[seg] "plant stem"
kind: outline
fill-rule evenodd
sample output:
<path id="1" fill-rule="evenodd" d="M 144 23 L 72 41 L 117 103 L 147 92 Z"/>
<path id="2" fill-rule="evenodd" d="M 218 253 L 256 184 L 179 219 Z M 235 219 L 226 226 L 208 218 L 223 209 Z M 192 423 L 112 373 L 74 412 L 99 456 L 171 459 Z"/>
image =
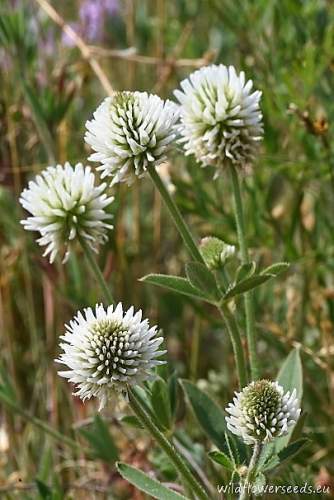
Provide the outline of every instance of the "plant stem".
<path id="1" fill-rule="evenodd" d="M 167 440 L 163 433 L 161 432 L 143 407 L 139 399 L 131 387 L 128 387 L 128 391 L 129 403 L 133 411 L 141 423 L 149 432 L 169 458 L 171 460 L 175 467 L 191 490 L 199 500 L 208 500 L 209 497 L 203 488 L 194 476 L 186 463 L 171 442 Z"/>
<path id="2" fill-rule="evenodd" d="M 194 241 L 193 237 L 181 214 L 179 210 L 158 173 L 153 165 L 148 167 L 148 171 L 150 175 L 152 180 L 159 192 L 164 201 L 177 228 L 190 254 L 194 260 L 205 264 L 204 260 Z"/>
<path id="3" fill-rule="evenodd" d="M 98 265 L 91 249 L 85 240 L 85 239 L 79 236 L 78 238 L 87 259 L 89 263 L 104 294 L 105 298 L 110 304 L 114 303 L 114 299 L 112 294 Z"/>
<path id="4" fill-rule="evenodd" d="M 240 495 L 239 500 L 243 500 L 247 499 L 248 493 L 248 485 L 251 485 L 253 482 L 253 476 L 256 471 L 258 461 L 263 447 L 262 443 L 258 442 L 256 442 L 254 446 L 253 453 L 251 460 L 249 464 L 246 479 L 243 485 L 242 491 Z"/>
<path id="5" fill-rule="evenodd" d="M 259 378 L 259 369 L 256 348 L 256 335 L 254 311 L 253 292 L 246 292 L 244 296 L 246 319 L 246 328 L 249 354 L 252 380 L 255 380 Z M 248 263 L 249 261 L 248 251 L 246 239 L 245 230 L 243 207 L 238 174 L 234 166 L 231 166 L 231 172 L 235 206 L 235 213 L 238 238 L 242 261 L 242 263 Z"/>
<path id="6" fill-rule="evenodd" d="M 229 310 L 227 305 L 222 305 L 219 309 L 222 316 L 224 320 L 229 333 L 232 345 L 238 373 L 239 383 L 240 388 L 247 386 L 248 379 L 246 367 L 246 363 L 239 330 L 236 321 L 234 317 Z"/>
<path id="7" fill-rule="evenodd" d="M 181 236 L 185 243 L 190 254 L 194 259 L 194 260 L 203 264 L 207 267 L 204 260 L 195 243 L 191 233 L 178 208 L 169 193 L 154 166 L 149 166 L 148 170 L 153 181 L 160 193 Z M 242 387 L 247 384 L 247 376 L 245 359 L 239 330 L 236 322 L 232 315 L 229 311 L 227 307 L 219 307 L 218 308 L 224 319 L 230 336 L 236 361 L 240 386 Z"/>

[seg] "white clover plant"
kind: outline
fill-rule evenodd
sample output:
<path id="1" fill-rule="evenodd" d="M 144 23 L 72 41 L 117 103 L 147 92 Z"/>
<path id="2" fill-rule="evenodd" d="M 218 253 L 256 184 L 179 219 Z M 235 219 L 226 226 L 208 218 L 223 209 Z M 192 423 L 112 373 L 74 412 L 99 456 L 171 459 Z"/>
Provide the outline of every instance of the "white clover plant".
<path id="1" fill-rule="evenodd" d="M 261 378 L 252 291 L 287 268 L 286 262 L 275 264 L 264 270 L 258 270 L 256 263 L 249 260 L 242 197 L 239 179 L 256 162 L 263 133 L 263 124 L 260 106 L 261 92 L 253 88 L 253 82 L 233 67 L 220 64 L 199 69 L 181 82 L 181 90 L 174 90 L 179 104 L 145 92 L 119 91 L 104 99 L 86 125 L 85 142 L 94 150 L 88 159 L 98 166 L 93 170 L 80 164 L 49 167 L 36 177 L 21 194 L 20 203 L 30 215 L 21 222 L 26 230 L 40 232 L 39 244 L 46 247 L 44 254 L 53 263 L 59 253 L 66 262 L 75 241 L 79 241 L 103 291 L 108 305 L 98 304 L 94 308 L 86 307 L 68 323 L 60 344 L 61 352 L 56 361 L 64 366 L 58 373 L 73 385 L 75 392 L 83 401 L 96 398 L 101 410 L 119 395 L 124 394 L 140 424 L 148 430 L 170 459 L 194 498 L 209 500 L 207 483 L 194 475 L 187 461 L 162 431 L 173 433 L 170 410 L 161 417 L 164 405 L 171 405 L 166 383 L 157 375 L 156 367 L 166 363 L 163 338 L 141 313 L 114 301 L 111 290 L 90 250 L 97 252 L 100 245 L 106 243 L 111 229 L 109 207 L 113 200 L 109 188 L 123 182 L 130 186 L 136 177 L 140 178 L 148 174 L 159 191 L 191 257 L 186 266 L 184 277 L 151 274 L 143 278 L 145 282 L 165 287 L 178 293 L 208 302 L 219 311 L 231 340 L 240 390 L 226 409 L 226 415 L 197 387 L 188 382 L 184 384 L 184 390 L 203 428 L 212 436 L 213 415 L 222 415 L 215 424 L 220 430 L 226 423 L 226 441 L 229 457 L 221 451 L 215 452 L 214 459 L 239 475 L 241 485 L 253 483 L 261 472 L 260 464 L 268 467 L 268 461 L 261 456 L 266 446 L 288 440 L 301 412 L 301 389 Z M 228 244 L 218 237 L 204 236 L 198 245 L 174 200 L 171 191 L 161 178 L 157 166 L 163 167 L 181 143 L 185 155 L 193 155 L 202 166 L 211 165 L 215 170 L 215 176 L 231 176 L 237 231 L 236 244 Z M 239 457 L 231 451 L 241 445 L 252 446 L 253 456 L 247 465 L 238 463 Z M 238 298 L 241 294 L 245 300 L 245 334 L 240 332 Z M 299 365 L 299 354 L 295 354 L 295 363 L 287 362 L 284 367 L 285 383 L 294 367 Z M 229 263 L 240 260 L 237 271 Z M 239 499 L 248 497 L 245 488 Z M 138 394 L 139 384 L 146 397 Z M 160 406 L 156 401 L 157 394 L 161 395 Z"/>

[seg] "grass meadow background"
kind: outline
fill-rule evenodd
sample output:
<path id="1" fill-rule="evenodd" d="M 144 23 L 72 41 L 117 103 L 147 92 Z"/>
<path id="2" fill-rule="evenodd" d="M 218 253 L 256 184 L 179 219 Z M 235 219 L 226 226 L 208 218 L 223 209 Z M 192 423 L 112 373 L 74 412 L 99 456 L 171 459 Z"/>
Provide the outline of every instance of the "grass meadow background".
<path id="1" fill-rule="evenodd" d="M 334 111 L 334 4 L 329 0 L 169 0 L 112 0 L 101 2 L 94 17 L 87 6 L 91 1 L 0 0 L 0 353 L 1 391 L 16 401 L 14 408 L 0 402 L 0 497 L 7 499 L 63 498 L 70 499 L 144 499 L 143 495 L 120 478 L 113 464 L 117 457 L 172 484 L 176 473 L 143 431 L 119 422 L 129 412 L 123 404 L 111 405 L 94 421 L 97 409 L 94 401 L 83 404 L 71 395 L 71 387 L 57 375 L 58 341 L 66 323 L 78 309 L 101 301 L 101 294 L 79 248 L 65 265 L 47 263 L 32 234 L 25 233 L 19 222 L 24 215 L 17 198 L 30 178 L 53 161 L 85 162 L 89 152 L 83 140 L 85 122 L 110 89 L 146 90 L 170 98 L 181 80 L 197 67 L 213 62 L 236 65 L 263 92 L 262 105 L 265 132 L 260 155 L 245 185 L 247 231 L 252 258 L 263 267 L 277 261 L 290 261 L 290 270 L 256 291 L 256 318 L 263 375 L 274 379 L 281 363 L 293 347 L 299 346 L 304 370 L 304 434 L 311 440 L 291 466 L 281 468 L 279 481 L 294 483 L 333 484 L 334 462 L 334 377 L 333 373 L 334 271 L 334 155 L 333 129 Z M 115 228 L 98 258 L 116 298 L 128 306 L 133 304 L 164 330 L 170 370 L 199 384 L 223 406 L 230 400 L 237 385 L 231 346 L 218 314 L 212 307 L 139 282 L 149 271 L 183 275 L 186 256 L 181 241 L 149 179 L 141 179 L 130 190 L 125 184 L 114 188 L 116 198 L 112 207 Z M 212 234 L 236 245 L 236 237 L 229 179 L 223 176 L 214 181 L 212 168 L 201 169 L 192 159 L 177 152 L 165 172 L 174 186 L 174 197 L 198 239 Z M 223 479 L 204 454 L 209 445 L 179 392 L 175 426 L 187 448 L 210 477 L 219 484 Z M 80 37 L 74 42 L 62 28 L 66 22 Z M 15 37 L 3 36 L 8 21 L 14 25 Z M 80 444 L 78 448 L 66 442 L 66 437 Z M 50 15 L 50 4 L 59 16 Z M 60 434 L 50 435 L 50 427 Z"/>

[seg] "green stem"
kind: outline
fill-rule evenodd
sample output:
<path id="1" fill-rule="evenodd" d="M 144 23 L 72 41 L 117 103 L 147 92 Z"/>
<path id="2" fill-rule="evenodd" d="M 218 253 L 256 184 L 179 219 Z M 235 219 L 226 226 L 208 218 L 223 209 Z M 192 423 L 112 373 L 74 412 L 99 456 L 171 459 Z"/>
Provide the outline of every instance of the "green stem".
<path id="1" fill-rule="evenodd" d="M 169 458 L 171 460 L 175 467 L 191 490 L 195 494 L 198 499 L 204 500 L 208 500 L 209 497 L 203 488 L 194 476 L 184 460 L 172 444 L 157 427 L 142 405 L 132 388 L 128 387 L 128 391 L 129 403 L 134 413 L 142 424 L 149 432 Z"/>
<path id="2" fill-rule="evenodd" d="M 85 240 L 85 239 L 79 236 L 78 238 L 83 250 L 88 261 L 104 294 L 105 298 L 108 302 L 110 304 L 114 303 L 114 299 L 112 294 L 98 265 L 91 249 Z"/>
<path id="3" fill-rule="evenodd" d="M 239 330 L 236 321 L 234 317 L 229 310 L 227 305 L 222 305 L 219 309 L 222 316 L 225 322 L 227 329 L 229 333 L 232 345 L 238 373 L 239 383 L 240 389 L 246 386 L 248 382 L 248 379 L 246 367 L 246 363 Z"/>
<path id="4" fill-rule="evenodd" d="M 261 442 L 256 442 L 254 446 L 253 453 L 251 460 L 248 467 L 247 475 L 245 481 L 243 485 L 242 491 L 239 497 L 239 500 L 246 500 L 248 496 L 248 485 L 252 485 L 253 483 L 254 475 L 256 472 L 258 461 L 260 457 L 263 446 Z"/>
<path id="5" fill-rule="evenodd" d="M 205 264 L 204 260 L 195 243 L 192 235 L 181 214 L 179 210 L 158 173 L 153 165 L 148 167 L 148 171 L 150 175 L 152 180 L 159 192 L 164 201 L 177 228 L 190 254 L 194 260 Z"/>
<path id="6" fill-rule="evenodd" d="M 259 378 L 259 370 L 256 347 L 256 336 L 255 321 L 253 296 L 252 292 L 246 292 L 244 296 L 246 319 L 246 328 L 251 370 L 252 379 L 255 380 Z M 245 233 L 245 229 L 243 207 L 238 174 L 235 168 L 231 165 L 231 172 L 235 206 L 235 213 L 238 238 L 242 261 L 242 263 L 248 263 L 249 261 L 248 251 Z"/>
<path id="7" fill-rule="evenodd" d="M 203 264 L 206 266 L 205 262 L 195 243 L 191 233 L 178 208 L 169 193 L 154 166 L 150 166 L 148 170 L 153 181 L 160 193 L 181 236 L 185 243 L 190 254 L 194 259 L 194 260 Z M 239 330 L 235 320 L 227 308 L 224 307 L 224 312 L 219 308 L 220 311 L 225 321 L 231 340 L 237 365 L 239 380 L 241 387 L 247 384 L 247 376 L 245 359 Z"/>

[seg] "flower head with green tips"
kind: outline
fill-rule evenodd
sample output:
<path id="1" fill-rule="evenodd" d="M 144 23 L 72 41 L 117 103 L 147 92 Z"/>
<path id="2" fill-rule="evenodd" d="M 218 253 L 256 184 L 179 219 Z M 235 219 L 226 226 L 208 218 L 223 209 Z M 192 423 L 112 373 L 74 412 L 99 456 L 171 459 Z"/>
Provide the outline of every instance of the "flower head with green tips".
<path id="1" fill-rule="evenodd" d="M 186 79 L 181 82 L 181 90 L 176 90 L 175 95 L 181 105 L 181 123 L 180 130 L 186 155 L 192 154 L 204 165 L 212 165 L 216 167 L 216 177 L 227 163 L 231 163 L 237 167 L 244 168 L 248 166 L 254 158 L 257 146 L 263 135 L 262 116 L 259 106 L 261 91 L 252 91 L 253 82 L 250 80 L 246 81 L 244 72 L 237 73 L 233 66 L 227 67 L 221 64 L 202 68 L 194 72 Z"/>
<path id="2" fill-rule="evenodd" d="M 100 163 L 98 170 L 102 171 L 101 177 L 112 176 L 112 184 L 125 181 L 130 185 L 136 176 L 141 177 L 150 165 L 159 165 L 167 159 L 167 155 L 176 136 L 175 125 L 179 117 L 178 106 L 170 101 L 163 101 L 160 97 L 144 92 L 134 92 L 125 91 L 117 92 L 112 96 L 105 99 L 93 114 L 93 119 L 86 123 L 85 141 L 90 145 L 95 152 L 88 159 Z"/>
<path id="3" fill-rule="evenodd" d="M 246 444 L 253 444 L 257 442 L 267 443 L 277 437 L 287 434 L 291 426 L 293 426 L 299 418 L 300 412 L 299 402 L 296 396 L 296 389 L 291 392 L 284 393 L 284 388 L 277 383 L 267 380 L 262 380 L 258 381 L 253 381 L 240 392 L 235 395 L 233 402 L 229 404 L 226 410 L 229 415 L 226 419 L 228 429 L 233 433 L 241 437 Z"/>
<path id="4" fill-rule="evenodd" d="M 66 326 L 66 332 L 60 345 L 64 351 L 56 361 L 67 366 L 68 370 L 59 371 L 59 375 L 69 379 L 78 388 L 74 394 L 85 400 L 96 396 L 100 401 L 100 409 L 104 407 L 107 401 L 115 391 L 126 391 L 127 386 L 139 384 L 146 380 L 152 378 L 152 368 L 165 362 L 164 361 L 156 359 L 167 351 L 158 350 L 163 341 L 163 337 L 157 337 L 157 327 L 150 327 L 147 319 L 142 320 L 142 311 L 135 312 L 133 306 L 125 312 L 121 303 L 116 306 L 110 305 L 105 309 L 102 304 L 97 304 L 94 312 L 91 308 L 87 308 L 82 312 L 78 312 L 77 316 Z"/>
<path id="5" fill-rule="evenodd" d="M 42 235 L 37 241 L 41 246 L 47 246 L 43 256 L 48 255 L 51 263 L 55 260 L 56 254 L 61 253 L 64 262 L 69 256 L 71 244 L 79 237 L 85 240 L 93 250 L 97 251 L 98 245 L 107 242 L 107 230 L 114 227 L 107 222 L 113 217 L 104 209 L 111 204 L 114 198 L 109 196 L 105 193 L 106 183 L 98 185 L 95 176 L 90 167 L 84 167 L 80 162 L 73 167 L 67 162 L 64 166 L 60 165 L 48 167 L 36 176 L 35 180 L 29 182 L 28 188 L 23 191 L 20 198 L 21 205 L 32 215 L 21 222 L 26 230 L 37 231 Z"/>

